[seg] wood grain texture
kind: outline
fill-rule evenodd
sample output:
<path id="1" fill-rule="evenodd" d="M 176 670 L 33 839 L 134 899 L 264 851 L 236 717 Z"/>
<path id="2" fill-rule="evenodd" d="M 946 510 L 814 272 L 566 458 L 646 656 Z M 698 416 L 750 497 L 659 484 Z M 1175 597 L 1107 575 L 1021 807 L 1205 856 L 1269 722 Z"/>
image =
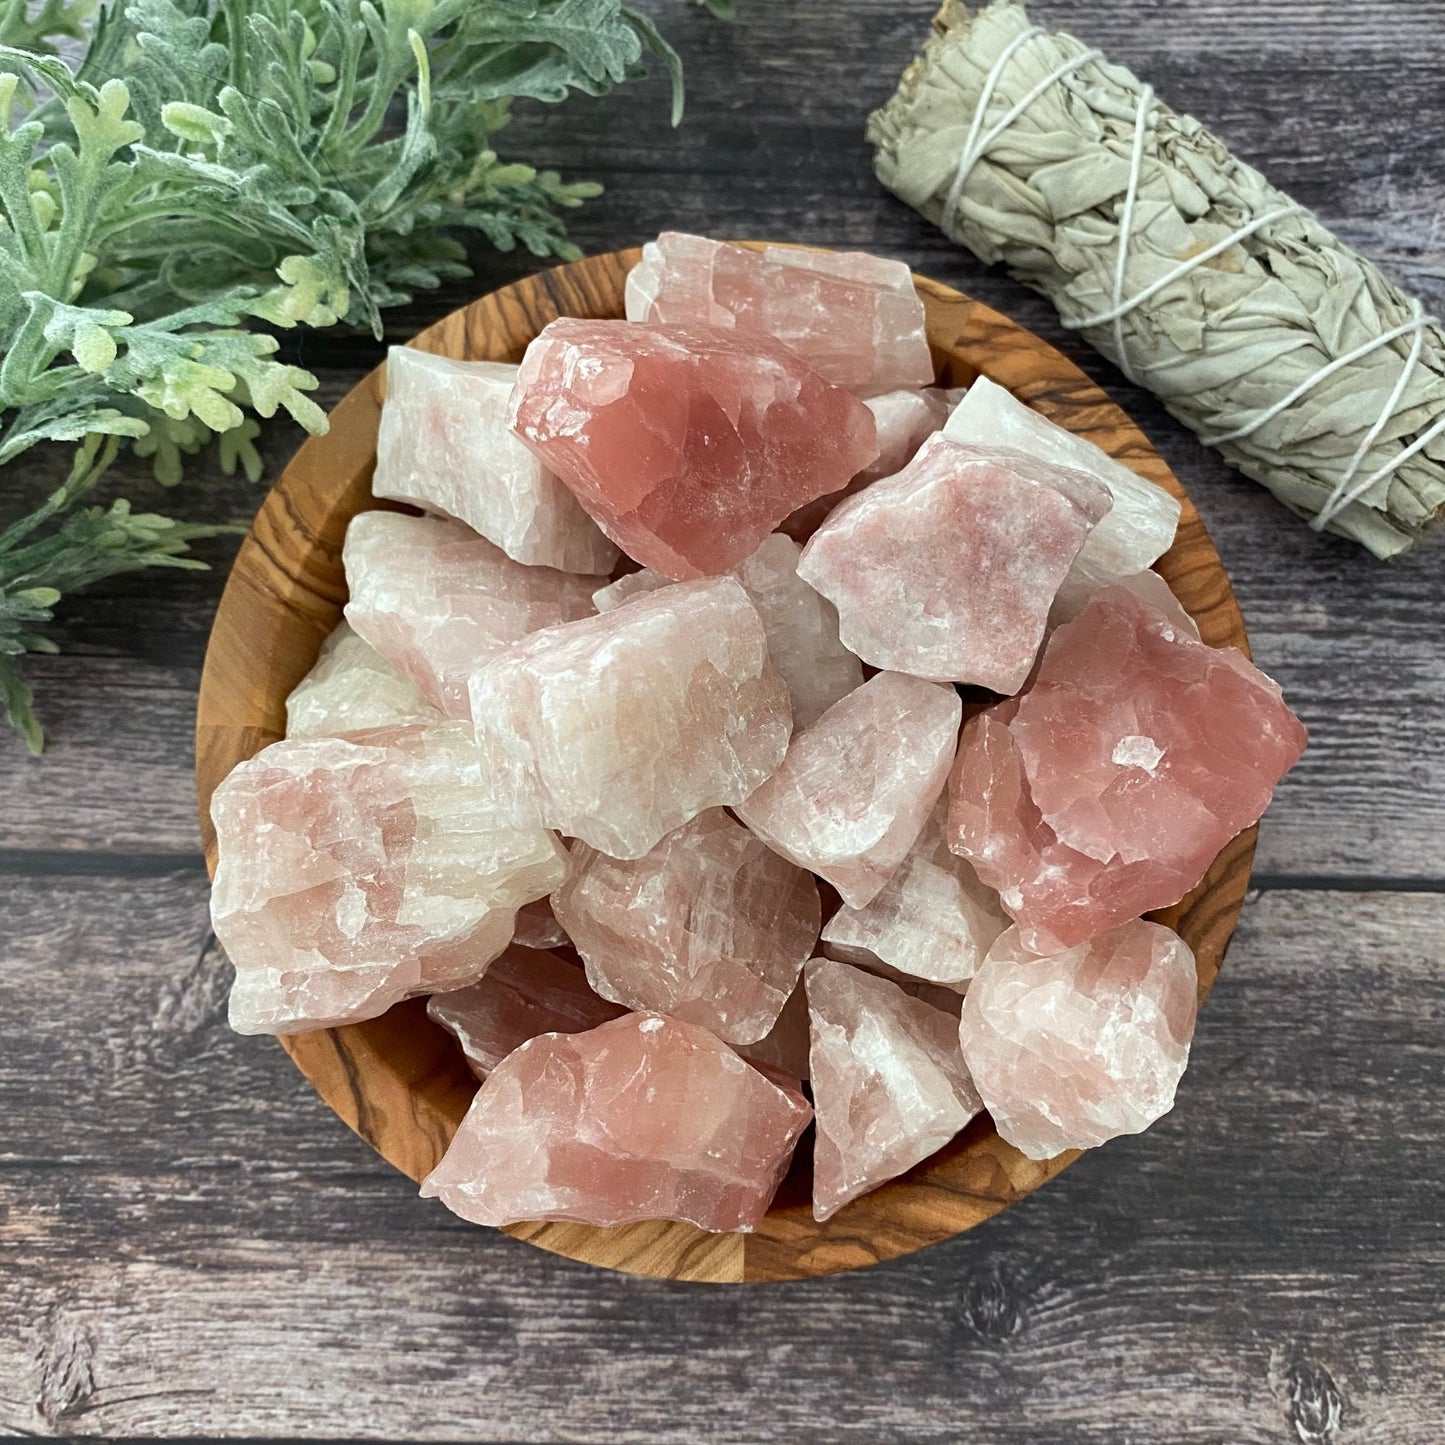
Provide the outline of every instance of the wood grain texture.
<path id="1" fill-rule="evenodd" d="M 1445 579 L 1434 547 L 1382 569 L 1345 542 L 1316 536 L 1207 452 L 1005 275 L 980 266 L 875 185 L 860 131 L 925 31 L 936 0 L 739 0 L 742 24 L 722 28 L 681 0 L 638 0 L 660 19 L 688 62 L 688 118 L 671 131 L 661 80 L 558 108 L 522 104 L 499 149 L 608 186 L 569 223 L 587 253 L 638 243 L 664 226 L 876 249 L 977 297 L 1052 340 L 1132 414 L 1200 506 L 1249 619 L 1253 652 L 1311 724 L 1313 744 L 1264 823 L 1255 881 L 1309 884 L 1250 900 L 1173 1114 L 1141 1138 L 1117 1141 L 984 1227 L 888 1266 L 774 1290 L 706 1291 L 591 1270 L 465 1226 L 426 1202 L 335 1119 L 275 1046 L 228 1035 L 221 1017 L 227 967 L 205 944 L 205 886 L 195 833 L 191 737 L 204 642 L 233 544 L 207 544 L 216 574 L 118 579 L 70 603 L 57 633 L 68 655 L 31 664 L 53 749 L 36 765 L 0 737 L 0 1434 L 618 1442 L 957 1441 L 1002 1445 L 1440 1445 L 1445 1397 L 1441 1000 L 1445 925 L 1437 898 L 1378 889 L 1445 885 Z M 1037 18 L 1105 45 L 1439 309 L 1445 305 L 1445 99 L 1439 59 L 1445 0 L 1035 0 Z M 143 462 L 118 466 L 115 492 L 186 519 L 249 522 L 261 494 L 203 460 L 175 493 L 149 483 Z M 327 408 L 382 358 L 372 339 L 339 331 L 288 335 L 284 355 L 319 374 Z M 474 244 L 476 276 L 386 313 L 395 342 L 537 264 Z M 38 453 L 0 471 L 0 509 L 52 491 L 63 465 Z M 300 438 L 273 422 L 262 436 L 273 476 Z"/>
<path id="2" fill-rule="evenodd" d="M 329 435 L 307 441 L 279 478 L 237 556 L 211 635 L 197 709 L 197 782 L 203 840 L 214 871 L 215 841 L 208 814 L 210 794 L 232 768 L 284 734 L 286 696 L 311 667 L 346 598 L 341 553 L 346 526 L 357 512 L 375 504 L 369 492 L 385 373 L 379 368 L 334 407 Z M 676 1222 L 646 1222 L 610 1229 L 556 1222 L 513 1225 L 507 1232 L 553 1252 L 610 1269 L 696 1282 L 737 1283 L 805 1278 L 876 1264 L 972 1228 L 1047 1183 L 1078 1157 L 1074 1152 L 1043 1163 L 1026 1159 L 981 1118 L 947 1148 L 903 1177 L 854 1201 L 824 1224 L 813 1219 L 808 1159 L 801 1156 L 755 1235 L 722 1238 Z M 965 385 L 985 373 L 1058 423 L 1091 440 L 1183 501 L 1176 543 L 1157 565 L 1210 644 L 1248 649 L 1243 622 L 1217 552 L 1177 479 L 1125 414 L 1062 354 L 1002 315 L 938 283 L 917 278 L 941 381 Z M 475 1086 L 453 1039 L 427 1018 L 420 999 L 365 1023 L 283 1039 L 298 1067 L 346 1122 L 399 1169 L 418 1181 L 436 1165 L 465 1113 Z M 415 338 L 417 347 L 463 359 L 516 361 L 539 331 L 556 316 L 620 317 L 625 278 L 637 251 L 601 255 L 515 283 L 451 315 Z M 1256 835 L 1253 829 L 1225 849 L 1189 900 L 1156 916 L 1179 929 L 1196 953 L 1203 999 L 1217 974 L 1247 888 Z"/>
<path id="3" fill-rule="evenodd" d="M 1146 1135 L 1115 1141 L 986 1227 L 889 1266 L 786 1287 L 718 1292 L 605 1273 L 525 1249 L 440 1211 L 340 1125 L 276 1049 L 225 1028 L 226 961 L 208 942 L 204 873 L 185 870 L 145 880 L 55 878 L 0 895 L 0 1012 L 13 1030 L 0 1057 L 0 1432 L 133 1437 L 172 1435 L 610 1442 L 983 1442 L 999 1445 L 1437 1445 L 1445 1406 L 1445 1317 L 1440 1312 L 1445 1105 L 1438 1037 L 1445 1012 L 1445 899 L 1429 895 L 1268 892 L 1250 903 L 1173 1112 Z M 84 1030 L 53 1001 L 84 1000 Z"/>

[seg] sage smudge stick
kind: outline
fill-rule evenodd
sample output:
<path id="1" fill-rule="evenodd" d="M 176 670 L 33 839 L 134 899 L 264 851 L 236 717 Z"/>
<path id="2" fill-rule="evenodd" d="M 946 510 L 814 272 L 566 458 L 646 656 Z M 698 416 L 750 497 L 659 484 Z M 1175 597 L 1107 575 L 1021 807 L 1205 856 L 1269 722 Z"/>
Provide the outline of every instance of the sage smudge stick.
<path id="1" fill-rule="evenodd" d="M 1001 0 L 972 14 L 959 0 L 946 0 L 930 38 L 889 102 L 871 117 L 868 132 L 882 183 L 988 264 L 999 263 L 1053 301 L 1064 319 L 1236 467 L 1317 526 L 1351 537 L 1382 559 L 1400 554 L 1445 516 L 1445 331 L 1422 307 L 1192 118 L 1172 112 L 1134 75 L 1072 37 L 1035 26 L 1017 0 Z"/>

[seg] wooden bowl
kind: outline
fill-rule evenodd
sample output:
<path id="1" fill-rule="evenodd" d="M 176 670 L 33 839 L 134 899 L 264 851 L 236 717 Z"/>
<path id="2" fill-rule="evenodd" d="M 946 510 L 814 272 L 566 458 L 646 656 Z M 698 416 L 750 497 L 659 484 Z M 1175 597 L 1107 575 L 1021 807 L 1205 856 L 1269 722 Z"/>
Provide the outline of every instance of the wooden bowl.
<path id="1" fill-rule="evenodd" d="M 208 812 L 212 791 L 234 766 L 284 735 L 286 695 L 312 666 L 322 642 L 340 620 L 347 591 L 340 558 L 349 519 L 374 503 L 370 493 L 385 367 L 369 375 L 332 411 L 330 432 L 304 443 L 263 504 L 232 570 L 210 638 L 198 705 L 197 788 L 207 860 L 214 872 L 215 839 Z M 801 1159 L 756 1234 L 713 1236 L 681 1223 L 649 1222 L 609 1230 L 564 1222 L 519 1224 L 507 1231 L 542 1248 L 599 1266 L 657 1277 L 716 1282 L 798 1279 L 872 1265 L 968 1230 L 1056 1177 L 1078 1154 L 1035 1163 L 1002 1141 L 984 1116 L 948 1147 L 903 1177 L 851 1203 L 825 1224 L 814 1222 L 809 1205 L 809 1169 Z M 1070 361 L 1036 336 L 962 293 L 917 277 L 941 378 L 961 385 L 984 373 L 1053 420 L 1090 439 L 1183 502 L 1177 542 L 1157 566 L 1211 644 L 1247 647 L 1243 622 L 1222 563 L 1183 488 L 1130 419 Z M 418 1181 L 436 1165 L 477 1087 L 452 1036 L 429 1021 L 419 998 L 368 1022 L 282 1039 L 292 1059 L 336 1113 L 398 1169 Z M 421 333 L 412 345 L 452 357 L 516 362 L 533 336 L 556 316 L 615 317 L 622 315 L 624 278 L 641 253 L 631 250 L 592 258 L 540 274 L 474 302 Z M 1226 847 L 1198 889 L 1182 904 L 1156 916 L 1182 933 L 1197 954 L 1201 1000 L 1215 979 L 1246 893 L 1255 842 L 1253 829 Z"/>

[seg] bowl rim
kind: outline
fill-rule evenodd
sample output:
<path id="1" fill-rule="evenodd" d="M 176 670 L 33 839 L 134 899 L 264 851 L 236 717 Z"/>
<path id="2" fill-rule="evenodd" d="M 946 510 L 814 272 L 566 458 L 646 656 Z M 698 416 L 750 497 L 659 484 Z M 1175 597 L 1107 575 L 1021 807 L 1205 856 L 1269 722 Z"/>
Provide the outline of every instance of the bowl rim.
<path id="1" fill-rule="evenodd" d="M 214 876 L 217 846 L 208 811 L 211 793 L 233 766 L 284 735 L 284 698 L 314 662 L 321 643 L 340 619 L 345 595 L 340 546 L 349 517 L 368 506 L 385 369 L 382 362 L 331 409 L 331 431 L 305 441 L 267 494 L 234 562 L 210 633 L 197 705 L 195 778 L 207 869 Z M 680 1280 L 733 1283 L 811 1278 L 893 1259 L 974 1227 L 1058 1176 L 1081 1152 L 1032 1162 L 1001 1140 L 984 1114 L 944 1150 L 818 1224 L 805 1198 L 786 1185 L 756 1234 L 713 1235 L 672 1221 L 649 1221 L 613 1229 L 558 1222 L 516 1224 L 505 1231 L 549 1251 L 614 1270 Z M 958 384 L 985 374 L 1051 419 L 1089 439 L 1182 502 L 1176 543 L 1156 565 L 1212 645 L 1249 649 L 1243 619 L 1221 560 L 1187 492 L 1130 417 L 1071 360 L 1026 328 L 959 291 L 915 274 L 940 380 Z M 415 998 L 375 1020 L 282 1038 L 288 1054 L 333 1110 L 393 1165 L 417 1181 L 439 1160 L 477 1085 L 452 1038 L 425 1016 L 424 1000 Z M 481 297 L 421 331 L 408 346 L 463 358 L 513 361 L 547 322 L 559 315 L 621 316 L 624 278 L 642 252 L 630 247 L 542 271 Z M 1195 948 L 1201 1004 L 1214 983 L 1247 892 L 1258 831 L 1254 826 L 1226 846 L 1199 885 L 1180 905 L 1149 915 L 1177 929 Z"/>

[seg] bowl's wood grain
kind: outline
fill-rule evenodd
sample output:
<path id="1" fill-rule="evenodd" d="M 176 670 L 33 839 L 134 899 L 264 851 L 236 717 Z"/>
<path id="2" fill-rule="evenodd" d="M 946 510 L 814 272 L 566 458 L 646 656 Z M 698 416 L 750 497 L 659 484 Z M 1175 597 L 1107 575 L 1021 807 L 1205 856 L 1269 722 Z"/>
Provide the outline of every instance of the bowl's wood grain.
<path id="1" fill-rule="evenodd" d="M 341 562 L 343 536 L 351 516 L 368 507 L 385 368 L 378 368 L 333 410 L 329 435 L 306 441 L 268 496 L 236 560 L 211 635 L 198 706 L 197 785 L 207 859 L 214 870 L 215 840 L 208 813 L 211 792 L 233 766 L 284 735 L 284 698 L 313 664 L 322 641 L 339 621 L 346 591 Z M 891 1259 L 971 1228 L 1057 1176 L 1077 1155 L 1036 1164 L 1003 1142 L 984 1117 L 945 1150 L 906 1176 L 848 1205 L 826 1224 L 815 1223 L 808 1205 L 806 1163 L 800 1162 L 756 1235 L 711 1236 L 681 1224 L 649 1223 L 609 1230 L 562 1223 L 517 1225 L 508 1232 L 549 1250 L 592 1264 L 654 1276 L 716 1282 L 779 1280 L 822 1275 Z M 1070 361 L 1030 332 L 962 294 L 918 277 L 940 376 L 959 384 L 985 373 L 1054 420 L 1087 437 L 1183 501 L 1177 542 L 1157 568 L 1197 621 L 1206 642 L 1247 648 L 1244 625 L 1221 561 L 1181 485 L 1128 417 Z M 418 1180 L 436 1163 L 463 1115 L 476 1085 L 449 1035 L 429 1022 L 419 999 L 370 1022 L 283 1040 L 294 1061 L 336 1113 L 396 1167 Z M 624 278 L 640 253 L 627 250 L 552 270 L 480 299 L 418 335 L 414 346 L 456 357 L 517 362 L 529 341 L 555 316 L 620 316 Z M 1158 917 L 1179 929 L 1198 957 L 1201 1000 L 1214 982 L 1245 896 L 1255 844 L 1253 829 L 1226 848 L 1192 897 Z"/>

